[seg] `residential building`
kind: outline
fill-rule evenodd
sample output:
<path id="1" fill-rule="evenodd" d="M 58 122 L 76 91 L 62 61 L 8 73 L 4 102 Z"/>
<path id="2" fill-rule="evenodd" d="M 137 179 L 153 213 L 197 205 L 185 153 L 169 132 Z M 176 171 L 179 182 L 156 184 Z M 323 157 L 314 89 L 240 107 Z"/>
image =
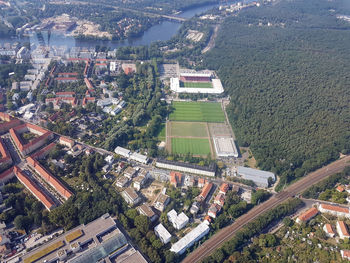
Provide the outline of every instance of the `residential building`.
<path id="1" fill-rule="evenodd" d="M 223 206 L 225 202 L 225 195 L 221 193 L 217 194 L 214 200 L 214 204 L 219 204 L 217 205 Z"/>
<path id="2" fill-rule="evenodd" d="M 122 156 L 126 158 L 129 158 L 131 153 L 130 150 L 127 149 L 119 146 L 117 147 L 116 147 L 114 151 L 115 151 L 115 153 Z"/>
<path id="3" fill-rule="evenodd" d="M 323 228 L 323 229 L 325 232 L 327 237 L 333 238 L 335 235 L 335 233 L 331 224 L 325 224 Z"/>
<path id="4" fill-rule="evenodd" d="M 149 160 L 147 156 L 134 152 L 134 154 L 133 152 L 130 156 L 130 159 L 141 163 L 143 164 L 147 164 Z"/>
<path id="5" fill-rule="evenodd" d="M 124 176 L 130 179 L 131 179 L 136 175 L 137 171 L 137 170 L 130 166 L 126 168 L 124 172 Z"/>
<path id="6" fill-rule="evenodd" d="M 158 217 L 154 212 L 150 206 L 146 204 L 142 204 L 141 206 L 137 207 L 137 211 L 138 210 L 140 214 L 147 216 L 150 220 L 152 222 L 154 222 Z"/>
<path id="7" fill-rule="evenodd" d="M 4 185 L 5 184 L 12 179 L 15 175 L 13 169 L 13 167 L 11 167 L 0 174 L 0 185 Z"/>
<path id="8" fill-rule="evenodd" d="M 129 182 L 129 178 L 125 177 L 126 176 L 123 176 L 119 177 L 116 181 L 116 186 L 121 188 L 125 187 L 128 182 Z"/>
<path id="9" fill-rule="evenodd" d="M 228 192 L 229 188 L 229 185 L 227 183 L 223 183 L 220 187 L 220 189 L 219 193 L 223 194 L 224 195 Z"/>
<path id="10" fill-rule="evenodd" d="M 350 238 L 350 235 L 347 228 L 346 223 L 345 225 L 344 221 L 337 221 L 336 226 L 337 231 L 339 235 L 340 239 L 349 238 Z"/>
<path id="11" fill-rule="evenodd" d="M 221 206 L 217 204 L 214 203 L 213 205 L 212 203 L 208 211 L 208 216 L 213 217 L 211 218 L 216 218 L 217 214 L 221 211 Z"/>
<path id="12" fill-rule="evenodd" d="M 207 180 L 203 178 L 199 178 L 198 181 L 198 187 L 200 188 L 204 187 L 204 186 L 207 182 Z"/>
<path id="13" fill-rule="evenodd" d="M 343 217 L 350 218 L 349 208 L 347 207 L 343 207 L 326 204 L 320 204 L 318 208 L 321 213 L 326 213 L 331 214 L 338 217 Z"/>
<path id="14" fill-rule="evenodd" d="M 171 239 L 171 235 L 164 226 L 160 223 L 154 229 L 156 236 L 158 236 L 163 244 L 165 244 L 169 243 Z"/>
<path id="15" fill-rule="evenodd" d="M 176 186 L 181 185 L 182 181 L 182 174 L 179 172 L 171 171 L 169 176 L 170 178 L 170 184 L 174 186 L 174 187 L 178 187 Z"/>
<path id="16" fill-rule="evenodd" d="M 1 155 L 0 160 L 0 166 L 1 168 L 5 168 L 12 164 L 13 163 L 12 158 L 3 139 L 0 136 L 0 151 Z"/>
<path id="17" fill-rule="evenodd" d="M 262 187 L 268 187 L 269 185 L 269 180 L 275 181 L 275 175 L 271 172 L 263 171 L 256 169 L 240 166 L 237 167 L 237 172 L 242 178 L 246 180 L 250 180 L 254 182 L 257 186 Z"/>
<path id="18" fill-rule="evenodd" d="M 198 212 L 200 208 L 200 204 L 198 202 L 194 202 L 191 207 L 190 209 L 190 213 L 194 215 L 196 215 Z"/>
<path id="19" fill-rule="evenodd" d="M 339 192 L 344 192 L 345 190 L 343 186 L 339 185 L 336 187 L 336 190 Z"/>
<path id="20" fill-rule="evenodd" d="M 350 260 L 350 250 L 341 250 L 341 255 L 343 259 L 345 259 Z"/>
<path id="21" fill-rule="evenodd" d="M 160 193 L 154 203 L 154 207 L 158 210 L 162 212 L 163 212 L 166 207 L 170 201 L 170 197 L 168 195 Z"/>
<path id="22" fill-rule="evenodd" d="M 135 189 L 139 191 L 145 184 L 147 182 L 147 178 L 143 176 L 138 176 L 135 178 L 134 179 L 133 185 Z"/>
<path id="23" fill-rule="evenodd" d="M 59 143 L 68 147 L 71 148 L 74 146 L 75 142 L 75 141 L 63 136 L 60 136 L 59 141 Z"/>
<path id="24" fill-rule="evenodd" d="M 213 186 L 213 184 L 209 182 L 207 183 L 206 183 L 197 199 L 198 202 L 204 202 L 208 196 L 208 195 L 211 190 Z"/>
<path id="25" fill-rule="evenodd" d="M 125 189 L 121 194 L 124 199 L 129 205 L 133 206 L 138 204 L 141 200 L 140 196 L 138 194 L 134 189 L 129 187 L 130 188 Z"/>
<path id="26" fill-rule="evenodd" d="M 7 132 L 12 128 L 21 125 L 22 121 L 18 119 L 14 118 L 8 114 L 1 112 L 0 113 L 0 120 L 2 121 L 0 124 L 0 134 L 2 134 Z"/>
<path id="27" fill-rule="evenodd" d="M 173 209 L 167 213 L 168 220 L 172 223 L 175 229 L 179 230 L 186 226 L 189 221 L 189 218 L 183 212 L 178 215 L 176 211 Z"/>
<path id="28" fill-rule="evenodd" d="M 192 176 L 187 175 L 185 176 L 184 185 L 188 187 L 193 187 L 195 184 L 195 178 Z"/>
<path id="29" fill-rule="evenodd" d="M 198 165 L 181 162 L 169 161 L 170 160 L 161 159 L 157 159 L 156 163 L 156 167 L 183 172 L 208 176 L 215 176 L 216 168 L 216 167 L 215 163 L 213 163 L 207 167 L 205 166 L 200 166 Z"/>
<path id="30" fill-rule="evenodd" d="M 195 242 L 199 240 L 203 237 L 208 233 L 210 229 L 208 225 L 208 221 L 205 220 L 190 232 L 185 235 L 185 236 L 175 243 L 172 246 L 170 250 L 171 251 L 177 254 L 183 254 L 186 250 L 188 248 L 192 246 Z"/>
<path id="31" fill-rule="evenodd" d="M 307 210 L 307 211 L 303 213 L 299 216 L 297 217 L 296 222 L 300 224 L 302 223 L 306 223 L 307 222 L 317 215 L 319 212 L 317 208 L 313 207 Z"/>

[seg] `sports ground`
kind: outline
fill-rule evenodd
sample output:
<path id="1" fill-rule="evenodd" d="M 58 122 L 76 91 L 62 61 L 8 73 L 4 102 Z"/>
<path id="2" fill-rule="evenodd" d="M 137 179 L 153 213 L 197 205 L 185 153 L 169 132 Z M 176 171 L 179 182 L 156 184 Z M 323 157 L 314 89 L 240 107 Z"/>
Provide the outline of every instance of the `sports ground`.
<path id="1" fill-rule="evenodd" d="M 205 155 L 211 154 L 211 150 L 209 142 L 209 139 L 191 138 L 172 138 L 171 140 L 172 152 L 178 154 L 185 154 L 190 153 L 196 155 L 207 156 Z"/>
<path id="2" fill-rule="evenodd" d="M 182 82 L 181 80 L 180 85 L 180 87 L 183 88 L 213 88 L 213 86 L 211 82 Z"/>
<path id="3" fill-rule="evenodd" d="M 225 116 L 222 110 L 220 103 L 204 102 L 173 102 L 172 106 L 174 107 L 174 113 L 173 111 L 168 118 L 172 121 L 179 121 L 200 122 L 225 122 Z"/>

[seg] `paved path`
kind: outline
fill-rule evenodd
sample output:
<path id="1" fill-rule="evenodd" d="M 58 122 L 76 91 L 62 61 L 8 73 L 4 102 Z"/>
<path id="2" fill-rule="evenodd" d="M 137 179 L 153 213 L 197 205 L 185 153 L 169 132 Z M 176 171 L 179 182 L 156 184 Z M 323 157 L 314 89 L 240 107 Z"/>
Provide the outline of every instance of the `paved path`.
<path id="1" fill-rule="evenodd" d="M 192 263 L 199 262 L 213 253 L 218 248 L 222 246 L 227 241 L 233 238 L 236 233 L 243 227 L 254 219 L 292 197 L 301 193 L 314 184 L 333 174 L 340 172 L 347 166 L 350 166 L 350 155 L 349 155 L 311 173 L 291 185 L 281 192 L 273 196 L 268 200 L 260 205 L 256 206 L 247 213 L 240 217 L 232 224 L 221 230 L 186 257 L 183 261 L 185 263 Z"/>

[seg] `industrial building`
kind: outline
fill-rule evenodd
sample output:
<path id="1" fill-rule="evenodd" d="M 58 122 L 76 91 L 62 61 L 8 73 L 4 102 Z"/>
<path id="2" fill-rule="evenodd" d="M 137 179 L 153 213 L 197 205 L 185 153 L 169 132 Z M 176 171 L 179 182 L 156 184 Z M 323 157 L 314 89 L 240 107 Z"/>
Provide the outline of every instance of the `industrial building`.
<path id="1" fill-rule="evenodd" d="M 210 229 L 208 221 L 205 220 L 190 232 L 187 234 L 182 238 L 180 240 L 173 244 L 170 250 L 171 251 L 177 254 L 183 254 L 186 250 L 188 248 L 192 246 L 195 242 L 200 240 L 202 238 L 207 234 L 208 234 Z"/>
<path id="2" fill-rule="evenodd" d="M 239 157 L 236 145 L 233 139 L 234 138 L 217 137 L 215 138 L 213 138 L 215 150 L 218 157 Z"/>
<path id="3" fill-rule="evenodd" d="M 271 178 L 270 180 L 275 181 L 275 175 L 271 172 L 264 171 L 256 169 L 240 166 L 238 166 L 237 169 L 237 174 L 243 178 L 244 179 L 253 181 L 257 186 L 262 187 L 267 187 L 269 186 L 269 178 Z"/>
<path id="4" fill-rule="evenodd" d="M 167 244 L 171 239 L 171 235 L 164 226 L 161 223 L 157 225 L 154 229 L 155 233 L 160 239 L 163 244 Z"/>
<path id="5" fill-rule="evenodd" d="M 147 156 L 134 152 L 134 154 L 133 152 L 130 156 L 130 159 L 141 163 L 143 164 L 147 164 L 149 160 Z"/>
<path id="6" fill-rule="evenodd" d="M 119 146 L 115 148 L 114 152 L 119 155 L 124 156 L 122 157 L 128 158 L 130 157 L 131 151 L 125 148 Z"/>
<path id="7" fill-rule="evenodd" d="M 157 159 L 156 163 L 156 167 L 163 168 L 171 170 L 175 170 L 189 173 L 193 174 L 197 174 L 202 175 L 209 176 L 213 177 L 214 175 L 215 177 L 216 167 L 215 163 L 210 164 L 209 167 L 192 164 L 182 162 L 168 161 L 170 160 L 161 159 Z"/>

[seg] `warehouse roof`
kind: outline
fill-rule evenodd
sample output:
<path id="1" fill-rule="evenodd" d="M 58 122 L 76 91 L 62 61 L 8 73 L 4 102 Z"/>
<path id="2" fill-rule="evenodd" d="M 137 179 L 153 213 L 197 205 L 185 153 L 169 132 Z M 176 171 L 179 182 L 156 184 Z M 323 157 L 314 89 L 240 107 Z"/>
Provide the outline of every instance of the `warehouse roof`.
<path id="1" fill-rule="evenodd" d="M 216 167 L 215 163 L 212 163 L 208 166 L 202 166 L 194 164 L 187 163 L 181 162 L 171 161 L 164 159 L 157 159 L 157 162 L 160 163 L 172 165 L 189 168 L 205 171 L 211 172 L 215 172 L 216 171 Z"/>

